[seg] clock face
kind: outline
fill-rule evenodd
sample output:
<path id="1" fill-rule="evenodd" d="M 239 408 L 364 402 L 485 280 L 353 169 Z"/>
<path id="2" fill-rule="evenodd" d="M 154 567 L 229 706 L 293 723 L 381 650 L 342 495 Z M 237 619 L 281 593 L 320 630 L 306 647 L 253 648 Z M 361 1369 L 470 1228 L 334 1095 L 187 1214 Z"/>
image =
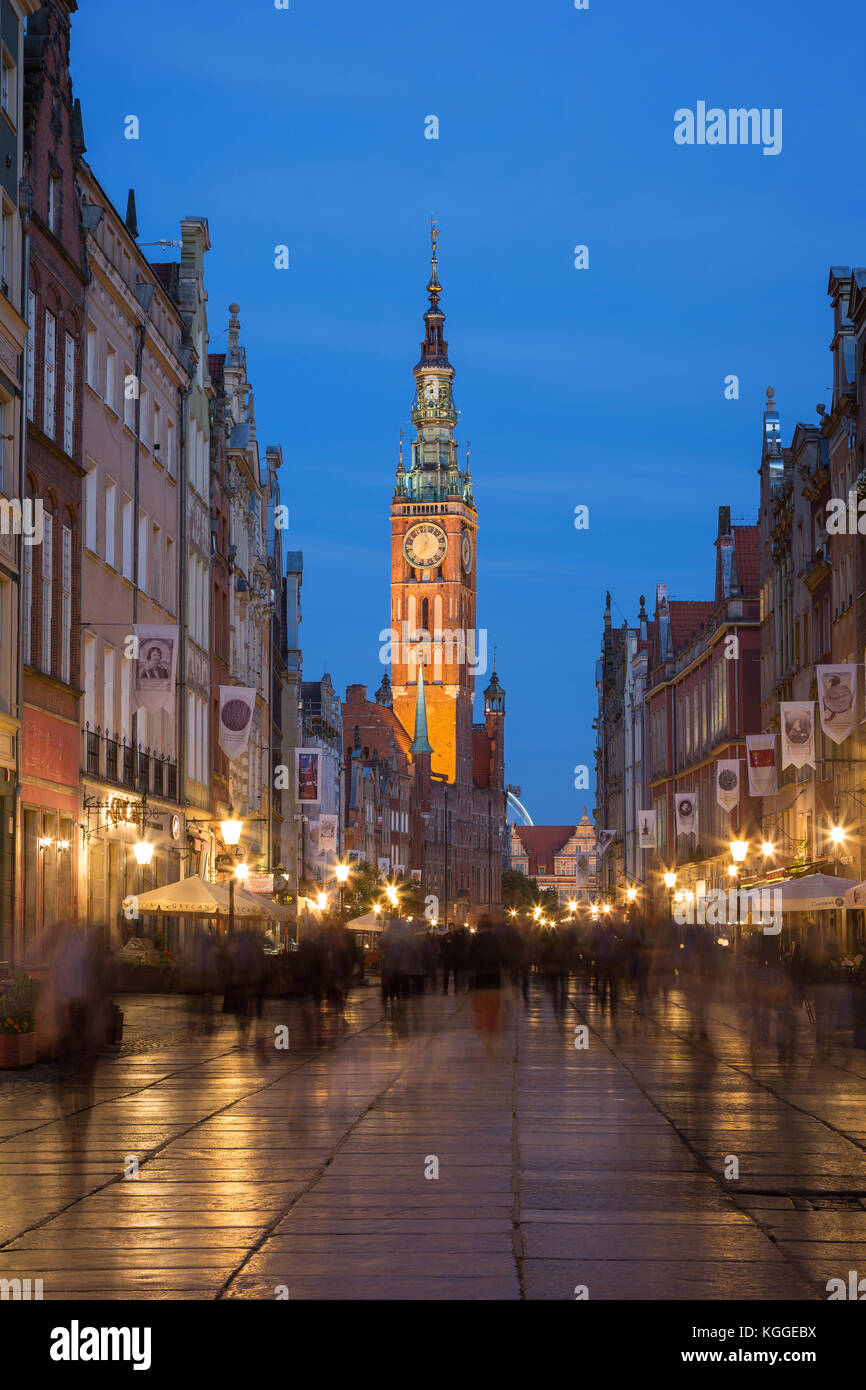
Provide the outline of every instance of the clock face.
<path id="1" fill-rule="evenodd" d="M 439 566 L 447 553 L 448 542 L 446 532 L 436 524 L 429 522 L 423 522 L 410 527 L 403 540 L 403 553 L 408 562 L 416 568 L 425 569 Z"/>
<path id="2" fill-rule="evenodd" d="M 473 551 L 472 538 L 469 531 L 464 531 L 462 537 L 462 546 L 461 550 L 463 570 L 467 575 L 471 572 L 473 560 Z"/>

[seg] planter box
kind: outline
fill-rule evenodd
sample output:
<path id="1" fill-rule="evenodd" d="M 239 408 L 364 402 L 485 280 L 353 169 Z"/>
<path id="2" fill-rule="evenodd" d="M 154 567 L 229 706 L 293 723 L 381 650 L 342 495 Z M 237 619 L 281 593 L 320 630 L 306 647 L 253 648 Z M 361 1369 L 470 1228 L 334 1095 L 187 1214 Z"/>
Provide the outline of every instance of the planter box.
<path id="1" fill-rule="evenodd" d="M 36 1032 L 25 1033 L 8 1035 L 0 1033 L 0 1069 L 14 1069 L 32 1066 L 36 1059 Z"/>

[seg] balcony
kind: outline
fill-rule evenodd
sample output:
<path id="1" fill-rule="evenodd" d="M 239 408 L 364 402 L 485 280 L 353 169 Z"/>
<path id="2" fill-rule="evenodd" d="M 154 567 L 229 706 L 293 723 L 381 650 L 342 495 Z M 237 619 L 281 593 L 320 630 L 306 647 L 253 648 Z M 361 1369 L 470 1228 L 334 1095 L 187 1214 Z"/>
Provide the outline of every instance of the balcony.
<path id="1" fill-rule="evenodd" d="M 167 755 L 139 745 L 136 751 L 128 742 L 97 727 L 92 730 L 88 724 L 82 732 L 82 771 L 86 776 L 145 794 L 150 794 L 173 801 L 177 801 L 177 763 Z"/>

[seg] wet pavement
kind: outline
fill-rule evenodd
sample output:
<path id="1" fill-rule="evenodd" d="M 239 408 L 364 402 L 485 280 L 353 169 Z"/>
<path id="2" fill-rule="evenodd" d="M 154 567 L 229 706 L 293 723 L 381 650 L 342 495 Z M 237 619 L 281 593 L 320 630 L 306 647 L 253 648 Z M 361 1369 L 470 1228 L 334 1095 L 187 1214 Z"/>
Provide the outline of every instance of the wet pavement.
<path id="1" fill-rule="evenodd" d="M 575 1299 L 787 1299 L 826 1299 L 826 1281 L 866 1267 L 866 1052 L 837 1052 L 815 1063 L 813 1032 L 802 1017 L 793 1062 L 780 1064 L 771 1048 L 754 1043 L 745 1019 L 727 1004 L 711 1005 L 706 1039 L 679 993 L 663 1004 L 622 1005 L 613 1024 L 575 979 L 561 1011 L 533 980 L 527 1004 L 514 992 L 417 997 L 384 1007 L 374 985 L 352 992 L 344 1016 L 292 1002 L 268 1000 L 259 1050 L 220 1014 L 208 1034 L 195 999 L 169 996 L 125 997 L 125 1044 L 101 1057 L 89 1091 L 48 1066 L 0 1076 L 0 1278 L 41 1278 L 47 1299 Z M 274 1029 L 289 1027 L 289 1050 L 276 1050 Z M 586 1023 L 589 1047 L 575 1049 L 575 1026 Z"/>

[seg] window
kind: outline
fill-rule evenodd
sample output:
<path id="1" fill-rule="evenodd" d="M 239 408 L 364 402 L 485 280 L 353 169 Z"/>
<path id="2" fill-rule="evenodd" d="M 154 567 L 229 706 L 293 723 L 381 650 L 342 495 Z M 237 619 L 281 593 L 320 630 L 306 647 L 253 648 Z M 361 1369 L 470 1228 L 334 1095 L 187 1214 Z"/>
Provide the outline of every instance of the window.
<path id="1" fill-rule="evenodd" d="M 158 462 L 163 462 L 160 455 L 162 442 L 161 421 L 161 408 L 154 400 L 152 413 L 153 423 L 153 449 L 154 459 Z"/>
<path id="2" fill-rule="evenodd" d="M 107 738 L 111 730 L 116 728 L 115 699 L 115 648 L 105 643 L 103 651 L 103 709 L 102 716 L 104 732 Z"/>
<path id="3" fill-rule="evenodd" d="M 146 514 L 142 512 L 139 516 L 138 533 L 138 587 L 146 593 L 148 589 L 148 520 Z"/>
<path id="4" fill-rule="evenodd" d="M 44 373 L 43 427 L 46 435 L 53 439 L 55 432 L 55 398 L 56 376 L 56 319 L 47 309 L 45 315 Z"/>
<path id="5" fill-rule="evenodd" d="M 29 546 L 24 546 L 24 600 L 23 631 L 21 635 L 22 658 L 25 665 L 30 665 L 32 661 L 32 586 L 33 564 L 33 548 Z"/>
<path id="6" fill-rule="evenodd" d="M 140 395 L 139 433 L 142 444 L 147 448 L 149 443 L 148 424 L 148 395 L 147 388 L 142 385 Z"/>
<path id="7" fill-rule="evenodd" d="M 42 562 L 42 636 L 41 669 L 48 674 L 51 670 L 52 604 L 52 538 L 53 517 L 44 511 L 43 518 Z"/>
<path id="8" fill-rule="evenodd" d="M 175 479 L 176 475 L 175 448 L 175 427 L 172 421 L 168 420 L 167 424 L 165 458 L 164 462 L 169 476 Z"/>
<path id="9" fill-rule="evenodd" d="M 131 582 L 132 579 L 132 500 L 124 497 L 122 511 L 122 576 Z"/>
<path id="10" fill-rule="evenodd" d="M 4 49 L 0 61 L 0 109 L 9 116 L 14 124 L 14 105 L 15 101 L 14 88 L 14 65 Z"/>
<path id="11" fill-rule="evenodd" d="M 107 563 L 113 567 L 115 566 L 115 539 L 116 517 L 116 487 L 113 481 L 107 480 L 105 490 L 105 530 L 104 557 Z"/>
<path id="12" fill-rule="evenodd" d="M 164 575 L 165 573 L 164 594 L 164 606 L 172 615 L 175 611 L 175 596 L 176 590 L 175 586 L 174 557 L 174 541 L 169 536 L 166 540 Z"/>
<path id="13" fill-rule="evenodd" d="M 5 438 L 7 432 L 7 422 L 10 412 L 7 411 L 7 402 L 0 397 L 0 493 L 8 493 L 12 491 L 7 487 L 5 462 L 8 442 Z"/>
<path id="14" fill-rule="evenodd" d="M 137 380 L 132 370 L 127 367 L 124 373 L 124 383 L 123 392 L 124 396 L 123 415 L 124 423 L 130 430 L 134 430 L 135 409 L 134 404 L 138 389 Z"/>
<path id="15" fill-rule="evenodd" d="M 90 323 L 87 328 L 86 349 L 86 381 L 94 390 L 98 390 L 98 340 L 97 329 Z"/>
<path id="16" fill-rule="evenodd" d="M 35 419 L 34 393 L 35 383 L 35 352 L 36 298 L 35 294 L 31 289 L 28 293 L 28 324 L 29 328 L 28 343 L 27 398 L 27 417 L 31 420 Z"/>
<path id="17" fill-rule="evenodd" d="M 0 222 L 0 278 L 2 278 L 2 290 L 4 294 L 8 294 L 8 273 L 11 231 L 11 218 L 4 205 Z"/>
<path id="18" fill-rule="evenodd" d="M 98 472 L 96 466 L 91 466 L 86 473 L 84 487 L 84 498 L 85 546 L 94 553 L 98 553 L 97 538 L 97 507 L 98 485 Z"/>
<path id="19" fill-rule="evenodd" d="M 49 229 L 56 234 L 59 230 L 60 200 L 60 178 L 52 174 L 48 181 L 48 193 L 47 220 Z"/>
<path id="20" fill-rule="evenodd" d="M 107 344 L 106 349 L 105 380 L 105 388 L 104 395 L 105 403 L 116 410 L 116 353 L 112 346 Z"/>
<path id="21" fill-rule="evenodd" d="M 161 575 L 162 571 L 160 549 L 161 529 L 155 522 L 152 526 L 151 541 L 151 596 L 157 604 L 161 602 Z"/>
<path id="22" fill-rule="evenodd" d="M 69 683 L 70 677 L 72 623 L 72 528 L 63 524 L 62 531 L 61 554 L 61 667 L 60 671 L 61 679 Z"/>
<path id="23" fill-rule="evenodd" d="M 74 340 L 70 334 L 66 332 L 65 339 L 64 387 L 64 448 L 67 455 L 72 456 L 74 447 L 74 409 L 75 387 L 75 345 Z"/>

